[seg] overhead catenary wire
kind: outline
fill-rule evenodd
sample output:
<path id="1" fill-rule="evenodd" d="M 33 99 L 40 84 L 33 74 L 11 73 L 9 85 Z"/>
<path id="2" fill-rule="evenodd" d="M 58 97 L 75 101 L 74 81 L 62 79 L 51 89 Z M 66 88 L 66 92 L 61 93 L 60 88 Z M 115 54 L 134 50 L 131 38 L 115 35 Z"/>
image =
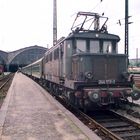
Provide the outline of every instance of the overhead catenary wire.
<path id="1" fill-rule="evenodd" d="M 91 12 L 97 8 L 103 1 L 104 0 L 100 0 L 99 4 L 98 2 L 97 4 L 94 8 L 89 11 Z"/>
<path id="2" fill-rule="evenodd" d="M 96 4 L 96 6 L 90 10 L 88 11 L 91 12 L 98 7 L 101 3 L 102 2 L 104 1 L 102 0 L 100 0 L 100 2 Z M 72 17 L 76 15 L 77 13 L 78 12 L 74 12 L 71 16 Z"/>

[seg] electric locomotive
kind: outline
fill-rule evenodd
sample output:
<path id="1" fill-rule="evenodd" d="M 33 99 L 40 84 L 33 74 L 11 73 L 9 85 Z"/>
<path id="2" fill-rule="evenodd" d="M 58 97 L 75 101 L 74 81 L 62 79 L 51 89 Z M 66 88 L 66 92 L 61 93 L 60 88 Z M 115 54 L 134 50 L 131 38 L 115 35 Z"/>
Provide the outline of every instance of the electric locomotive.
<path id="1" fill-rule="evenodd" d="M 113 106 L 119 106 L 123 102 L 127 102 L 127 97 L 132 95 L 138 99 L 137 94 L 132 93 L 132 83 L 127 72 L 128 58 L 127 54 L 118 54 L 118 43 L 120 40 L 119 36 L 112 34 L 108 33 L 106 23 L 109 18 L 103 17 L 96 13 L 86 12 L 78 12 L 77 16 L 74 22 L 72 27 L 72 31 L 67 37 L 63 37 L 59 40 L 58 40 L 56 45 L 49 49 L 39 63 L 41 68 L 41 74 L 40 78 L 44 85 L 46 85 L 52 93 L 58 96 L 64 97 L 67 101 L 76 106 L 87 110 L 93 110 L 99 108 L 107 108 Z M 79 18 L 83 20 L 82 24 L 77 21 Z M 100 22 L 103 22 L 102 26 L 100 28 Z"/>
<path id="2" fill-rule="evenodd" d="M 128 57 L 126 54 L 118 54 L 118 43 L 120 40 L 119 36 L 113 34 L 109 34 L 107 30 L 106 23 L 109 18 L 103 17 L 96 13 L 86 12 L 79 12 L 72 27 L 72 33 L 70 33 L 68 37 L 60 39 L 55 46 L 50 49 L 46 54 L 43 60 L 44 69 L 43 70 L 43 78 L 47 81 L 47 85 L 56 95 L 60 95 L 66 98 L 68 101 L 81 108 L 94 109 L 97 107 L 106 107 L 114 105 L 119 105 L 121 101 L 127 101 L 127 96 L 130 96 L 132 89 L 132 85 L 128 78 L 129 76 L 127 71 Z M 84 17 L 81 24 L 75 22 L 80 16 Z M 90 20 L 90 28 L 94 22 L 94 29 L 85 29 L 89 24 L 87 24 Z M 100 21 L 101 17 L 104 21 L 104 23 L 100 29 Z"/>

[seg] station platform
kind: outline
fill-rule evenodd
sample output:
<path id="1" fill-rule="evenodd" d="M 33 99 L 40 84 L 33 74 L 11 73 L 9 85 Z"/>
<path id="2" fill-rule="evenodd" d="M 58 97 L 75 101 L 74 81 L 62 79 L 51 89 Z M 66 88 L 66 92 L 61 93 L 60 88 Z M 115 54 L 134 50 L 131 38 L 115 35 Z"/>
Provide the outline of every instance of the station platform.
<path id="1" fill-rule="evenodd" d="M 102 140 L 86 126 L 82 123 L 71 113 L 67 110 L 46 91 L 40 86 L 32 80 L 21 73 L 16 73 L 14 77 L 13 81 L 9 90 L 2 106 L 0 110 L 0 140 Z"/>

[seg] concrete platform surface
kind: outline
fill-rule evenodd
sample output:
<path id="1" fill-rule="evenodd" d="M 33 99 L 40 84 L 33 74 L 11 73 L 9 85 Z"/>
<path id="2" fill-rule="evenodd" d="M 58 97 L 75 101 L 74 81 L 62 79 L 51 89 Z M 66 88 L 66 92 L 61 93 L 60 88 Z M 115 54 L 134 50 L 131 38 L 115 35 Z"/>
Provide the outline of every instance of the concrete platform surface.
<path id="1" fill-rule="evenodd" d="M 0 110 L 0 139 L 3 140 L 90 140 L 88 139 L 95 140 L 102 140 L 97 136 L 89 129 L 82 123 L 72 114 L 68 111 L 41 87 L 33 81 L 27 77 L 20 73 L 16 73 L 6 98 Z"/>

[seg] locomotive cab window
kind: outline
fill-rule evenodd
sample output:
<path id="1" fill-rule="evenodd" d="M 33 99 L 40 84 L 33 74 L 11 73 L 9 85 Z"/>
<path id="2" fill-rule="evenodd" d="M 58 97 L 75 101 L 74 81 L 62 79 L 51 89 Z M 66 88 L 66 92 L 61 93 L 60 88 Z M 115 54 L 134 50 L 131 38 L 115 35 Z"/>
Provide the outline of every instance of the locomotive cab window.
<path id="1" fill-rule="evenodd" d="M 95 41 L 90 41 L 90 53 L 99 53 L 100 52 L 100 48 L 99 41 L 93 40 Z"/>
<path id="2" fill-rule="evenodd" d="M 114 41 L 113 43 L 112 41 L 113 46 L 112 51 L 112 53 L 116 53 L 117 55 L 118 51 L 118 43 Z"/>
<path id="3" fill-rule="evenodd" d="M 112 42 L 110 41 L 104 41 L 103 44 L 103 53 L 112 53 L 113 45 L 112 47 Z"/>
<path id="4" fill-rule="evenodd" d="M 76 53 L 86 52 L 86 41 L 84 40 L 77 40 L 76 43 Z"/>

